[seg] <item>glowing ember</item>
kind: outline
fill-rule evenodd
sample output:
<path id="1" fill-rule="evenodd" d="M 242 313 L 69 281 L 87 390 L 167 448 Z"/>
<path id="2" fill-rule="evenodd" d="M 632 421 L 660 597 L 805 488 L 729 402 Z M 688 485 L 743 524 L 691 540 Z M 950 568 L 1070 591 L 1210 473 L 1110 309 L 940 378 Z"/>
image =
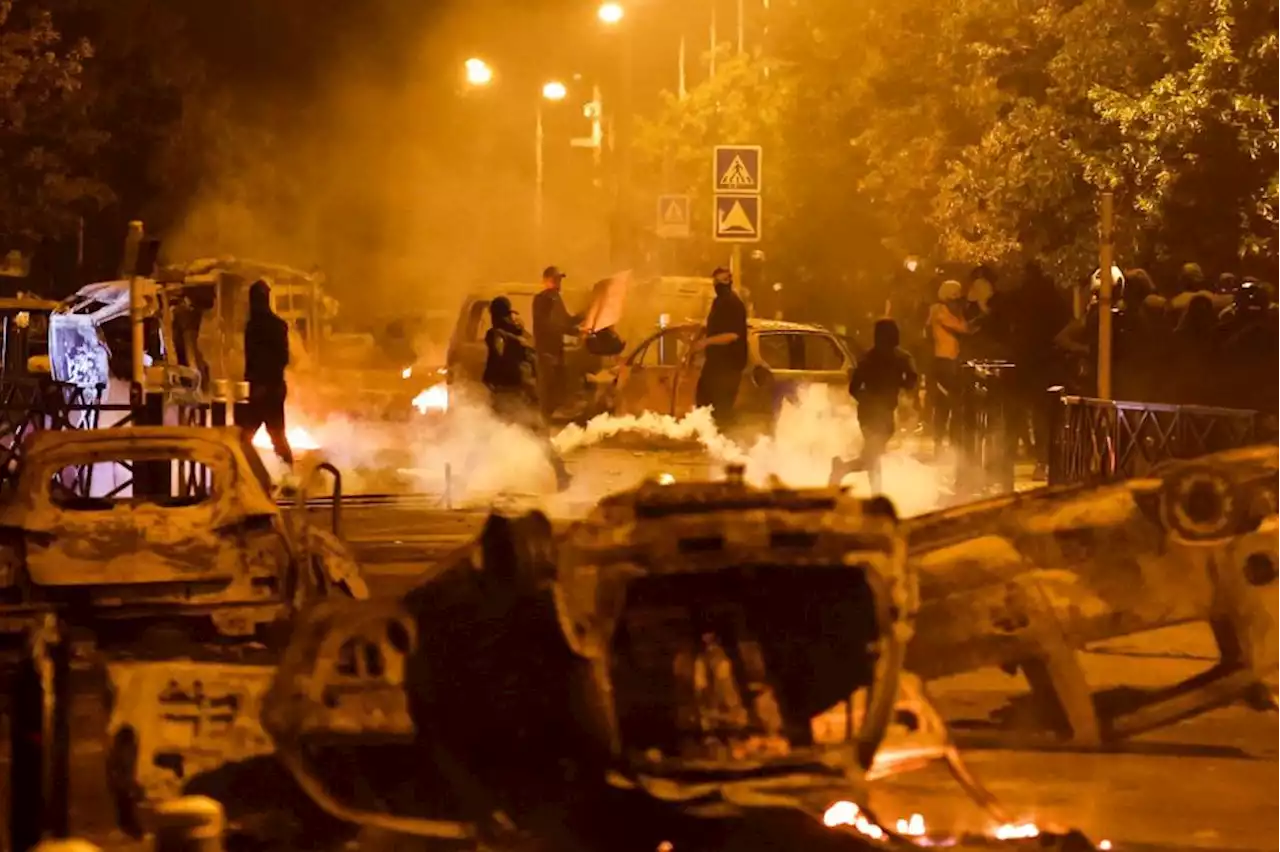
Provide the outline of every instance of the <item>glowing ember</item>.
<path id="1" fill-rule="evenodd" d="M 413 367 L 406 367 L 401 371 L 401 375 L 403 379 L 408 379 L 412 377 L 413 371 Z"/>
<path id="2" fill-rule="evenodd" d="M 1112 842 L 1106 839 L 1099 840 L 1098 849 L 1104 852 L 1109 852 L 1113 847 Z"/>
<path id="3" fill-rule="evenodd" d="M 431 411 L 447 411 L 449 404 L 449 393 L 447 384 L 439 383 L 422 391 L 412 401 L 413 407 L 420 413 L 425 414 Z"/>
<path id="4" fill-rule="evenodd" d="M 838 801 L 830 806 L 824 814 L 823 821 L 826 826 L 833 827 L 851 826 L 860 834 L 874 840 L 880 840 L 885 838 L 885 831 L 869 820 L 855 803 L 848 801 Z"/>
<path id="5" fill-rule="evenodd" d="M 923 816 L 918 813 L 913 813 L 909 819 L 897 819 L 896 826 L 897 831 L 900 835 L 919 837 L 925 835 L 927 830 Z"/>
<path id="6" fill-rule="evenodd" d="M 996 827 L 992 833 L 995 838 L 1001 840 L 1029 839 L 1037 837 L 1040 833 L 1038 827 L 1033 823 L 1011 824 L 1007 823 Z"/>
<path id="7" fill-rule="evenodd" d="M 675 483 L 675 478 L 672 474 L 664 472 L 658 476 L 657 481 L 660 485 L 669 485 Z"/>
<path id="8" fill-rule="evenodd" d="M 287 438 L 291 448 L 296 451 L 311 451 L 320 449 L 320 445 L 305 428 L 298 426 L 288 426 L 286 430 Z M 272 446 L 271 441 L 264 427 L 260 427 L 252 439 L 252 445 L 257 448 L 271 450 Z"/>

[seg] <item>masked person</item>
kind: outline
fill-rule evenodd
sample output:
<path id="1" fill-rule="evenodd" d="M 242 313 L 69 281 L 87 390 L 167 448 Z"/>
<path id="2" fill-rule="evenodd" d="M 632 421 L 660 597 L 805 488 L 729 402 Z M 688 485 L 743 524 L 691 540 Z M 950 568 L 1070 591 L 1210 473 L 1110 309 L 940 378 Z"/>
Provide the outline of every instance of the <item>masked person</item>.
<path id="1" fill-rule="evenodd" d="M 286 434 L 285 403 L 287 394 L 285 371 L 290 362 L 288 324 L 271 310 L 269 285 L 260 279 L 249 287 L 249 314 L 244 331 L 245 380 L 249 386 L 249 398 L 237 411 L 237 424 L 251 437 L 264 425 L 277 456 L 287 465 L 292 466 L 294 459 Z"/>
<path id="2" fill-rule="evenodd" d="M 562 460 L 545 433 L 544 424 L 538 410 L 536 390 L 535 343 L 527 334 L 507 297 L 498 296 L 490 304 L 491 328 L 484 334 L 487 353 L 482 380 L 490 392 L 493 411 L 500 420 L 527 428 L 541 440 L 546 457 L 555 473 L 559 490 L 564 490 L 570 485 L 571 478 Z"/>
<path id="3" fill-rule="evenodd" d="M 747 363 L 747 311 L 743 302 L 733 291 L 733 280 L 729 269 L 719 267 L 712 273 L 715 295 L 706 322 L 706 335 L 692 347 L 695 352 L 705 349 L 706 355 L 696 388 L 696 407 L 710 406 L 715 421 L 722 429 L 732 415 L 743 371 Z"/>
<path id="4" fill-rule="evenodd" d="M 583 316 L 570 315 L 562 300 L 561 287 L 565 275 L 557 266 L 549 266 L 542 273 L 543 290 L 534 297 L 532 306 L 533 318 L 533 334 L 537 363 L 537 384 L 540 413 L 548 425 L 563 396 L 565 375 L 565 360 L 564 339 L 566 335 L 578 335 Z"/>
<path id="5" fill-rule="evenodd" d="M 875 323 L 873 337 L 873 346 L 858 363 L 851 377 L 849 392 L 857 403 L 857 414 L 863 437 L 863 449 L 861 457 L 851 462 L 838 458 L 833 459 L 829 483 L 834 487 L 849 473 L 864 470 L 868 472 L 872 491 L 879 492 L 881 488 L 881 460 L 888 443 L 895 431 L 895 414 L 901 392 L 912 392 L 917 389 L 919 378 L 912 356 L 900 347 L 900 331 L 894 319 L 882 318 Z"/>

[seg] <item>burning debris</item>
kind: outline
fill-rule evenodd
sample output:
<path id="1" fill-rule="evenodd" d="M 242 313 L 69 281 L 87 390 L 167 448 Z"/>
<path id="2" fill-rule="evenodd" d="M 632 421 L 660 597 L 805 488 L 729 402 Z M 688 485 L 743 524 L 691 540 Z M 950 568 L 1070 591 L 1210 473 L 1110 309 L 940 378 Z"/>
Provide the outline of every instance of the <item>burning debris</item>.
<path id="1" fill-rule="evenodd" d="M 411 405 L 420 414 L 427 414 L 431 412 L 447 412 L 449 408 L 449 388 L 446 382 L 440 382 L 425 389 L 413 398 Z"/>

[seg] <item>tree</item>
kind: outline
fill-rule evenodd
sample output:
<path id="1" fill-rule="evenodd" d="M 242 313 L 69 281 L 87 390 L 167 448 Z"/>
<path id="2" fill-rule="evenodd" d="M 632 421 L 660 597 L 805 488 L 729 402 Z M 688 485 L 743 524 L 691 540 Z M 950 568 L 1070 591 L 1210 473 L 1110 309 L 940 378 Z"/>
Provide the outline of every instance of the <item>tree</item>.
<path id="1" fill-rule="evenodd" d="M 0 230 L 10 242 L 71 233 L 85 205 L 101 204 L 111 196 L 108 187 L 93 175 L 92 158 L 105 136 L 92 128 L 84 102 L 79 96 L 84 63 L 92 54 L 85 40 L 65 46 L 49 11 L 37 8 L 19 12 L 10 0 L 0 1 Z"/>

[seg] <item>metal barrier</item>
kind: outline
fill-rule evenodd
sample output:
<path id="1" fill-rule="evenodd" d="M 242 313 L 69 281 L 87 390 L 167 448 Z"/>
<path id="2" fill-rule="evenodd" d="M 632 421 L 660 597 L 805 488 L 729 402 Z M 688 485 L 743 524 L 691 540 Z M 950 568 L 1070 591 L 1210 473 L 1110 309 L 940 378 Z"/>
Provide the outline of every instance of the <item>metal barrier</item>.
<path id="1" fill-rule="evenodd" d="M 1256 411 L 1127 401 L 1114 401 L 1067 395 L 1061 387 L 1049 388 L 1050 423 L 1049 434 L 1048 479 L 1050 485 L 1102 482 L 1145 475 L 1155 466 L 1169 459 L 1186 459 L 1276 439 L 1275 420 Z"/>
<path id="2" fill-rule="evenodd" d="M 1007 493 L 1014 491 L 1015 465 L 1020 418 L 1025 419 L 1027 411 L 1019 401 L 1015 383 L 1016 365 L 1006 361 L 970 361 L 960 366 L 952 415 L 953 448 L 956 456 L 955 493 L 958 498 L 973 498 L 989 491 Z"/>

